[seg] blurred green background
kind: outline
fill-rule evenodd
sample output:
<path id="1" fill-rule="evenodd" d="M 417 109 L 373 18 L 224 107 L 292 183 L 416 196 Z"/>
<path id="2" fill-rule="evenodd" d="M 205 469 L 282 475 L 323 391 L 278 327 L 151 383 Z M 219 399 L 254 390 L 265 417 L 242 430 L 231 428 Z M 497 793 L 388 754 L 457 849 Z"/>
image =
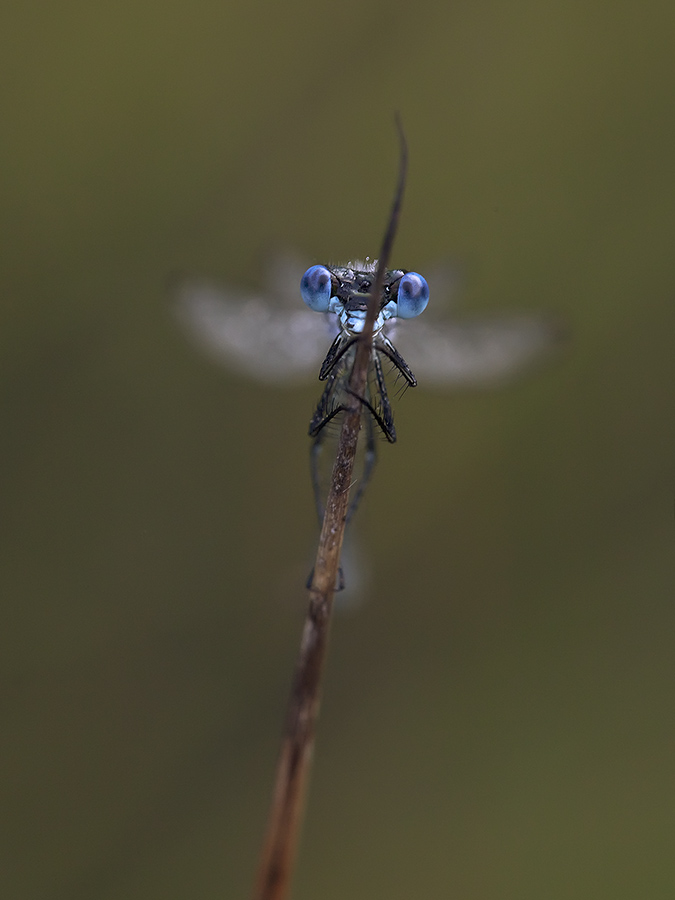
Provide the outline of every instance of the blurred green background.
<path id="1" fill-rule="evenodd" d="M 23 900 L 114 900 L 247 897 L 253 879 L 305 603 L 303 587 L 316 537 L 307 464 L 307 423 L 321 387 L 270 391 L 214 365 L 189 342 L 171 317 L 166 278 L 179 270 L 255 290 L 269 249 L 292 248 L 311 262 L 377 254 L 398 162 L 392 112 L 403 115 L 411 152 L 408 191 L 393 263 L 418 270 L 448 257 L 461 266 L 463 311 L 553 311 L 569 325 L 567 351 L 513 387 L 490 393 L 409 392 L 397 406 L 398 445 L 384 448 L 356 532 L 371 573 L 366 597 L 334 621 L 316 759 L 293 898 L 515 898 L 672 898 L 675 891 L 674 737 L 675 425 L 675 8 L 671 2 L 362 3 L 196 3 L 10 4 L 2 10 L 0 387 L 1 417 L 2 893 Z"/>

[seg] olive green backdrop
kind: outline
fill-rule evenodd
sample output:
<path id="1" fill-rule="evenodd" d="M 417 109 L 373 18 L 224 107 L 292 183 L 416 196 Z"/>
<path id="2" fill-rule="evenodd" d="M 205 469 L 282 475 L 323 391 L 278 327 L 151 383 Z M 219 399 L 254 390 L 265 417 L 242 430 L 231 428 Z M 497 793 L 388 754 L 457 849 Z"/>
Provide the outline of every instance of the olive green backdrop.
<path id="1" fill-rule="evenodd" d="M 0 563 L 2 895 L 20 900 L 169 900 L 247 897 L 253 877 L 305 603 L 303 588 L 316 535 L 307 467 L 307 423 L 321 386 L 266 389 L 215 365 L 187 340 L 171 316 L 167 280 L 178 270 L 254 289 L 269 251 L 289 247 L 313 262 L 377 254 L 398 163 L 392 112 L 401 111 L 410 143 L 411 175 L 393 263 L 420 271 L 442 258 L 454 261 L 462 275 L 459 302 L 467 312 L 542 310 L 559 314 L 571 335 L 564 352 L 511 388 L 487 394 L 412 390 L 397 405 L 398 445 L 385 447 L 355 531 L 370 579 L 359 604 L 335 618 L 316 758 L 294 895 L 297 900 L 672 898 L 675 884 L 673 773 L 675 518 L 675 8 L 671 2 L 360 3 L 12 3 L 1 16 Z"/>

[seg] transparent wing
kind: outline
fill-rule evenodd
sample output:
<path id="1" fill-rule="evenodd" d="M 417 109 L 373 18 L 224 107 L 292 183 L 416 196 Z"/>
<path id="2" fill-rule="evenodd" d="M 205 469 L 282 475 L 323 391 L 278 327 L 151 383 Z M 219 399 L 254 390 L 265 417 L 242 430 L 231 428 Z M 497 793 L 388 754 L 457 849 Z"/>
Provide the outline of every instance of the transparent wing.
<path id="1" fill-rule="evenodd" d="M 286 281 L 277 296 L 252 295 L 203 282 L 183 281 L 174 290 L 176 315 L 188 332 L 210 355 L 231 368 L 257 380 L 276 384 L 301 382 L 312 376 L 316 377 L 327 348 L 338 332 L 336 316 L 318 314 L 304 307 L 299 297 L 300 275 L 294 280 L 295 308 L 289 309 L 283 296 L 289 287 Z"/>
<path id="2" fill-rule="evenodd" d="M 548 355 L 563 338 L 563 328 L 553 320 L 544 316 L 522 315 L 518 316 L 488 318 L 463 322 L 411 320 L 400 326 L 394 323 L 387 334 L 411 368 L 421 386 L 486 386 L 498 384 L 514 377 Z"/>

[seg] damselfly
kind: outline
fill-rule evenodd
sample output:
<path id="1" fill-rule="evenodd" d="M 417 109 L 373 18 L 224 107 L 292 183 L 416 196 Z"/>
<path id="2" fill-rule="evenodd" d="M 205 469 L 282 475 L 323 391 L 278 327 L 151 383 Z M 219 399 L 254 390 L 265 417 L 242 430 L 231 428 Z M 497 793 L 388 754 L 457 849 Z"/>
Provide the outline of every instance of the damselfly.
<path id="1" fill-rule="evenodd" d="M 177 310 L 180 320 L 201 346 L 223 363 L 263 383 L 287 386 L 318 376 L 327 383 L 310 424 L 313 481 L 318 515 L 322 519 L 325 488 L 321 483 L 320 460 L 331 458 L 324 452 L 330 426 L 342 408 L 356 337 L 363 322 L 365 305 L 376 267 L 372 260 L 343 266 L 313 266 L 308 269 L 287 253 L 272 260 L 265 289 L 259 295 L 186 279 L 177 288 Z M 363 399 L 364 450 L 360 477 L 349 511 L 354 512 L 374 467 L 377 432 L 392 442 L 396 439 L 383 362 L 404 387 L 416 385 L 415 371 L 425 388 L 494 386 L 512 378 L 549 352 L 560 336 L 560 328 L 550 316 L 535 314 L 492 316 L 470 319 L 433 316 L 452 292 L 456 278 L 450 266 L 436 266 L 423 277 L 400 269 L 388 271 L 374 338 L 367 394 Z M 424 317 L 417 318 L 431 294 L 434 302 Z M 307 306 L 299 304 L 298 286 Z M 401 305 L 401 285 L 405 302 Z"/>

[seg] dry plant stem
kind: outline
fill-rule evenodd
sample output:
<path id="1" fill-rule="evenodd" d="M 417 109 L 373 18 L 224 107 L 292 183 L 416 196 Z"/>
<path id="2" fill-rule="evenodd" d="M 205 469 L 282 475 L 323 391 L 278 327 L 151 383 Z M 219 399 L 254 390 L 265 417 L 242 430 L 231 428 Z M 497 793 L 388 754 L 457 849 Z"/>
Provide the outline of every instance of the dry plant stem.
<path id="1" fill-rule="evenodd" d="M 364 396 L 371 349 L 373 328 L 383 288 L 384 277 L 395 235 L 404 189 L 407 165 L 407 150 L 401 126 L 397 119 L 401 145 L 399 180 L 389 221 L 379 258 L 375 282 L 370 295 L 366 321 L 358 346 L 350 382 L 351 400 L 343 421 L 319 543 L 298 661 L 296 666 L 265 841 L 263 847 L 253 900 L 284 900 L 288 897 L 313 749 L 315 728 L 320 702 L 320 688 L 336 581 L 349 501 L 349 496 L 362 414 L 360 397 Z"/>

